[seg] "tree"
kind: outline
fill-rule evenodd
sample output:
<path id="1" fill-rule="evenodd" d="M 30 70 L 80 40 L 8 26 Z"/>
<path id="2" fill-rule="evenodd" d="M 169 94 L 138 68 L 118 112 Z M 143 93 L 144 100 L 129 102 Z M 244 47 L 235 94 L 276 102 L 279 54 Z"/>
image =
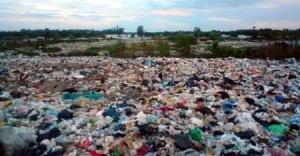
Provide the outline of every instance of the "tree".
<path id="1" fill-rule="evenodd" d="M 124 28 L 119 28 L 118 33 L 119 34 L 123 34 L 124 32 Z"/>
<path id="2" fill-rule="evenodd" d="M 213 30 L 209 32 L 208 35 L 210 38 L 210 39 L 215 40 L 219 40 L 221 38 L 222 34 L 220 31 Z"/>
<path id="3" fill-rule="evenodd" d="M 262 35 L 263 39 L 269 40 L 273 40 L 277 37 L 275 36 L 280 36 L 275 34 L 277 33 L 271 29 L 267 28 L 263 29 L 258 30 L 258 31 L 261 37 Z"/>
<path id="4" fill-rule="evenodd" d="M 238 36 L 238 32 L 236 31 L 233 31 L 229 32 L 229 35 L 234 38 L 237 38 Z"/>
<path id="5" fill-rule="evenodd" d="M 201 29 L 199 27 L 195 27 L 194 30 L 194 35 L 195 37 L 199 37 L 201 34 Z"/>
<path id="6" fill-rule="evenodd" d="M 120 35 L 124 33 L 124 28 L 118 26 L 115 28 L 114 29 L 118 35 Z"/>
<path id="7" fill-rule="evenodd" d="M 52 36 L 52 33 L 50 29 L 48 28 L 47 27 L 44 31 L 44 36 L 47 40 L 48 39 Z"/>
<path id="8" fill-rule="evenodd" d="M 141 24 L 139 27 L 138 25 L 137 32 L 138 36 L 143 36 L 144 34 L 144 28 Z"/>
<path id="9" fill-rule="evenodd" d="M 257 39 L 259 35 L 258 32 L 258 30 L 256 30 L 256 26 L 253 26 L 252 30 L 251 30 L 250 34 L 252 38 L 253 39 Z"/>

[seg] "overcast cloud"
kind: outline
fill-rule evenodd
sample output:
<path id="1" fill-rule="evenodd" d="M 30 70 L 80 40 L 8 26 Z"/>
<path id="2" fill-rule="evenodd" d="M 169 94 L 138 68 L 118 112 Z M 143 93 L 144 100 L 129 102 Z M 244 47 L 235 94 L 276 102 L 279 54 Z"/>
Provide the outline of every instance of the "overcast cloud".
<path id="1" fill-rule="evenodd" d="M 287 28 L 291 29 L 300 28 L 300 0 L 0 0 L 0 30 L 18 30 L 24 28 L 29 29 L 42 29 L 46 28 L 55 29 L 103 29 L 112 27 L 118 25 L 124 27 L 126 31 L 135 31 L 138 25 L 143 25 L 147 31 L 182 30 L 191 30 L 197 26 L 204 30 L 211 30 L 215 29 L 220 30 L 247 29 L 254 27 L 263 28 L 267 27 L 280 29 Z"/>

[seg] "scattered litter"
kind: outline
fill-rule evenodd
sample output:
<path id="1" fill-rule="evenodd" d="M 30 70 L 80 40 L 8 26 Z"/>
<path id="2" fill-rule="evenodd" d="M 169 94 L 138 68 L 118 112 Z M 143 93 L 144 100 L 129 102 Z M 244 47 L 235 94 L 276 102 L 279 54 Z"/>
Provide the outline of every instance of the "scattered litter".
<path id="1" fill-rule="evenodd" d="M 196 58 L 190 59 L 168 58 L 139 58 L 125 59 L 105 57 L 64 57 L 42 58 L 10 57 L 0 60 L 0 73 L 1 77 L 0 86 L 0 139 L 1 155 L 22 155 L 25 150 L 30 155 L 85 155 L 98 156 L 111 155 L 115 156 L 126 155 L 144 156 L 161 155 L 184 155 L 188 156 L 207 155 L 299 155 L 300 151 L 299 141 L 300 135 L 300 62 L 294 59 L 278 60 L 256 60 L 231 58 L 215 59 L 202 59 Z"/>

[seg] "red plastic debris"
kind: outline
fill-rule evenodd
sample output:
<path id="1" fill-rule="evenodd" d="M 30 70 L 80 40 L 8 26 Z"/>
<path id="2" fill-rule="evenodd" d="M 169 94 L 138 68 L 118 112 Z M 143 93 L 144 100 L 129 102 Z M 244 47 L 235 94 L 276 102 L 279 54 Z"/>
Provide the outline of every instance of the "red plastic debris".
<path id="1" fill-rule="evenodd" d="M 40 88 L 39 84 L 35 83 L 32 85 L 33 88 L 38 89 Z"/>
<path id="2" fill-rule="evenodd" d="M 202 109 L 203 107 L 203 103 L 197 103 L 195 107 L 195 110 L 198 111 Z"/>
<path id="3" fill-rule="evenodd" d="M 86 148 L 91 145 L 91 143 L 87 137 L 83 142 L 79 142 L 77 145 L 78 148 Z"/>
<path id="4" fill-rule="evenodd" d="M 28 74 L 25 74 L 21 72 L 20 75 L 19 79 L 20 83 L 24 83 L 29 76 Z"/>
<path id="5" fill-rule="evenodd" d="M 90 146 L 91 145 L 92 145 L 88 138 L 87 138 L 83 141 L 78 143 L 76 146 L 78 148 L 86 149 L 90 154 L 92 156 L 107 156 L 103 154 L 101 154 L 99 153 L 94 150 L 89 150 L 86 148 Z"/>
<path id="6" fill-rule="evenodd" d="M 97 153 L 95 150 L 88 150 L 88 152 L 89 152 L 91 156 L 105 156 L 105 155 Z"/>
<path id="7" fill-rule="evenodd" d="M 280 149 L 276 149 L 268 148 L 269 155 L 272 156 L 287 156 L 286 152 L 284 150 Z"/>
<path id="8" fill-rule="evenodd" d="M 183 100 L 181 104 L 182 107 L 186 107 L 187 103 L 187 100 Z"/>
<path id="9" fill-rule="evenodd" d="M 148 150 L 147 146 L 143 144 L 139 149 L 138 148 L 135 156 L 143 156 L 147 154 Z"/>
<path id="10" fill-rule="evenodd" d="M 175 109 L 171 107 L 165 106 L 161 107 L 160 106 L 159 110 L 164 111 L 174 111 Z"/>
<path id="11" fill-rule="evenodd" d="M 87 147 L 91 145 L 91 143 L 87 137 L 86 140 L 83 141 L 82 144 L 83 147 Z"/>

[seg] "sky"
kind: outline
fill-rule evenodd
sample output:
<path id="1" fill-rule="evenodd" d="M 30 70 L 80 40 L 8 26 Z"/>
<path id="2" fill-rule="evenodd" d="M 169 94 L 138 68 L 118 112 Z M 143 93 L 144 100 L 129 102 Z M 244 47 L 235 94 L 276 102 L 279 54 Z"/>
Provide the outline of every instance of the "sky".
<path id="1" fill-rule="evenodd" d="M 55 29 L 90 29 L 101 30 L 117 26 L 124 27 L 126 32 L 135 32 L 138 26 L 142 24 L 147 32 L 162 31 L 193 30 L 194 27 L 199 27 L 202 31 L 217 30 L 223 30 L 221 31 L 240 29 L 251 29 L 254 25 L 258 28 L 263 28 L 284 29 L 282 28 L 295 29 L 300 28 L 300 0 L 0 0 L 0 30 L 9 31 L 24 29 L 42 29 L 46 28 Z"/>

